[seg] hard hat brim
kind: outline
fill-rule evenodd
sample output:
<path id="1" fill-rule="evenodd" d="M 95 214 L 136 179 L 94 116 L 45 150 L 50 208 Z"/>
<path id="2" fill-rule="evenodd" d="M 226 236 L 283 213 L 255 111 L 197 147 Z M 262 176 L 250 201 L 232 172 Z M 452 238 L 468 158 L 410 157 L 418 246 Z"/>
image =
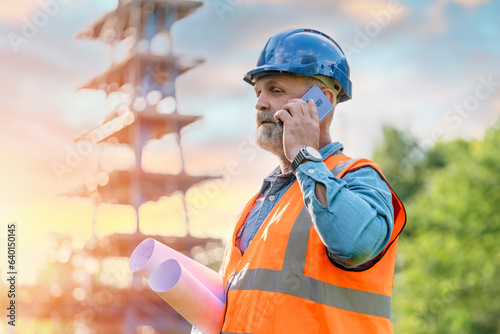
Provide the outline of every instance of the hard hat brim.
<path id="1" fill-rule="evenodd" d="M 292 67 L 288 65 L 268 65 L 260 66 L 250 71 L 244 76 L 243 80 L 253 86 L 258 78 L 267 75 L 279 74 L 295 76 L 298 75 L 309 77 L 320 74 L 330 77 L 333 75 L 338 78 L 338 81 L 342 87 L 344 95 L 343 93 L 338 102 L 344 102 L 352 98 L 351 87 L 351 82 L 347 77 L 347 75 L 338 68 L 335 68 L 334 73 L 327 73 L 318 68 L 317 64 L 306 64 L 304 65 L 297 65 Z"/>

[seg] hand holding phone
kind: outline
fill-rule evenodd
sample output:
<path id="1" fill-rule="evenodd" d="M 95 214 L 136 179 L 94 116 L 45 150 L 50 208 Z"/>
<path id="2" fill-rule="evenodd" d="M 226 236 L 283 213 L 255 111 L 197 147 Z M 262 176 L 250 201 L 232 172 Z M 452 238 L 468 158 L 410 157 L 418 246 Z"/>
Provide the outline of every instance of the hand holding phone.
<path id="1" fill-rule="evenodd" d="M 305 93 L 301 99 L 307 102 L 308 100 L 313 99 L 317 108 L 320 124 L 324 120 L 329 113 L 333 111 L 334 106 L 333 105 L 322 91 L 318 86 L 313 86 L 309 91 Z M 283 122 L 279 119 L 279 124 L 283 127 Z"/>

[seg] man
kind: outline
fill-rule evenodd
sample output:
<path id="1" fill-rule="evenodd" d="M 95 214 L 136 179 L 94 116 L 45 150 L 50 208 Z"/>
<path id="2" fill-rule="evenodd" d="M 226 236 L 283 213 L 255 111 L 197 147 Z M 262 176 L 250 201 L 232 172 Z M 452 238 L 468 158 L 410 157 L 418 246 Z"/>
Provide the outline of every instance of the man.
<path id="1" fill-rule="evenodd" d="M 366 159 L 352 159 L 342 154 L 343 146 L 331 140 L 329 129 L 333 116 L 333 112 L 320 124 L 314 100 L 304 101 L 300 99 L 312 86 L 317 85 L 334 105 L 351 99 L 351 85 L 348 65 L 343 52 L 335 41 L 323 33 L 308 29 L 291 29 L 271 37 L 263 49 L 255 69 L 247 73 L 244 80 L 253 85 L 257 96 L 257 126 L 256 139 L 259 146 L 277 156 L 280 165 L 266 178 L 260 190 L 248 203 L 241 214 L 232 238 L 226 250 L 222 271 L 226 292 L 226 301 L 221 333 L 392 333 L 391 295 L 398 236 L 405 224 L 405 213 L 402 204 L 387 184 L 378 166 Z"/>

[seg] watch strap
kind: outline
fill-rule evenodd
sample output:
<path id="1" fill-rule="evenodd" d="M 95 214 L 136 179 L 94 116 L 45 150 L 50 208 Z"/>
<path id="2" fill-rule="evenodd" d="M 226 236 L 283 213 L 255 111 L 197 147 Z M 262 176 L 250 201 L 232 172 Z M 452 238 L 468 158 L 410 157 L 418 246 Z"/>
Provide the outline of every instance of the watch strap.
<path id="1" fill-rule="evenodd" d="M 296 156 L 292 162 L 291 167 L 293 171 L 295 171 L 297 167 L 301 164 L 306 157 L 304 153 L 304 147 L 303 147 Z"/>

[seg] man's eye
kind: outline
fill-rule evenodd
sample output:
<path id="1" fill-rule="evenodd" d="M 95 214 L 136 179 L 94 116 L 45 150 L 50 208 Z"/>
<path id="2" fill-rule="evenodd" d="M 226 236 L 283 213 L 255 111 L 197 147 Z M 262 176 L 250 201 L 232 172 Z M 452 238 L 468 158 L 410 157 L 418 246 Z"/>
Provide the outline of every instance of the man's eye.
<path id="1" fill-rule="evenodd" d="M 274 88 L 276 89 L 272 89 L 272 93 L 276 93 L 276 94 L 281 92 L 281 90 L 279 89 Z"/>

